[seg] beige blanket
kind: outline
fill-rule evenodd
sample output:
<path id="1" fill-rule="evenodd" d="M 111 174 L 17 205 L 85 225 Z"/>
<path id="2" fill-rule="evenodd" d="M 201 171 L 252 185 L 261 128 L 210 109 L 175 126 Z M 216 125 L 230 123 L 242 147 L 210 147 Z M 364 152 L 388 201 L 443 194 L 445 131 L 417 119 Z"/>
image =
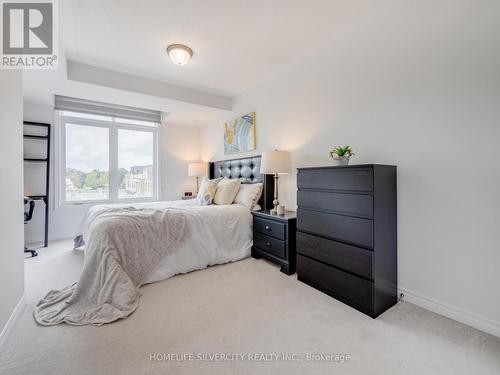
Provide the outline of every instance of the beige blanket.
<path id="1" fill-rule="evenodd" d="M 100 214 L 93 222 L 86 251 L 86 256 L 82 273 L 78 282 L 61 290 L 52 290 L 35 306 L 34 317 L 38 324 L 49 326 L 64 323 L 75 325 L 102 325 L 130 315 L 137 307 L 140 294 L 139 287 L 145 283 L 148 277 L 156 268 L 162 258 L 178 249 L 186 234 L 186 219 L 183 213 L 175 210 L 165 209 L 110 208 Z"/>

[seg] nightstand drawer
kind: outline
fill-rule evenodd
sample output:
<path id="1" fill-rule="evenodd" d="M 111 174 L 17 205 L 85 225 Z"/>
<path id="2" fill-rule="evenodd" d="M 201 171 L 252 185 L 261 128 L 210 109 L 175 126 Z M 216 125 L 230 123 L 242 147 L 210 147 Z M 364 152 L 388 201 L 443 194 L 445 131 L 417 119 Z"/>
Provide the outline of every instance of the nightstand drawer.
<path id="1" fill-rule="evenodd" d="M 284 259 L 285 255 L 286 243 L 283 241 L 278 240 L 272 237 L 258 233 L 254 233 L 254 246 L 271 254 Z"/>
<path id="2" fill-rule="evenodd" d="M 285 240 L 285 224 L 255 216 L 254 217 L 254 230 L 256 231 L 283 241 Z"/>

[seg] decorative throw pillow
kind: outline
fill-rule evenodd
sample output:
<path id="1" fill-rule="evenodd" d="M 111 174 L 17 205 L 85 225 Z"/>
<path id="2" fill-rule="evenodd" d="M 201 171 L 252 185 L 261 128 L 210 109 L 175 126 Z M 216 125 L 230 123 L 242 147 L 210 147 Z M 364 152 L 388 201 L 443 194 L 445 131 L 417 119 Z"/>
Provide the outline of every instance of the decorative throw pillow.
<path id="1" fill-rule="evenodd" d="M 217 188 L 214 199 L 214 203 L 218 205 L 228 205 L 232 204 L 237 194 L 241 184 L 241 179 L 231 179 L 225 178 L 221 180 L 217 186 Z"/>
<path id="2" fill-rule="evenodd" d="M 255 183 L 253 184 L 242 184 L 235 198 L 234 202 L 241 204 L 245 206 L 251 210 L 255 210 L 254 209 L 261 196 L 263 188 L 263 183 Z"/>
<path id="3" fill-rule="evenodd" d="M 216 191 L 218 183 L 222 180 L 222 177 L 215 179 L 210 180 L 206 177 L 204 177 L 201 183 L 199 191 L 197 197 L 197 203 L 201 205 L 208 205 L 212 204 Z"/>

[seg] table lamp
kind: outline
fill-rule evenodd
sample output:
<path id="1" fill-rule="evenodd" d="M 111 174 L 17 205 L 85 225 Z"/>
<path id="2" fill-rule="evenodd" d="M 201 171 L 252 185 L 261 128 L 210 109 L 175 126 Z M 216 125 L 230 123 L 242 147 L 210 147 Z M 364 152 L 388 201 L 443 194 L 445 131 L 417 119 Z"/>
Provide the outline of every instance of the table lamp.
<path id="1" fill-rule="evenodd" d="M 195 194 L 199 193 L 198 192 L 199 186 L 199 176 L 201 176 L 205 175 L 206 171 L 206 167 L 205 163 L 201 163 L 200 162 L 196 163 L 189 163 L 188 166 L 188 176 L 191 177 L 196 177 L 196 190 Z"/>
<path id="2" fill-rule="evenodd" d="M 273 202 L 274 208 L 269 212 L 272 214 L 277 214 L 279 202 L 278 197 L 278 184 L 279 174 L 287 174 L 291 173 L 291 163 L 290 152 L 286 151 L 281 151 L 275 150 L 273 151 L 267 151 L 262 153 L 261 164 L 260 169 L 260 173 L 265 174 L 270 174 L 274 175 L 274 198 Z"/>

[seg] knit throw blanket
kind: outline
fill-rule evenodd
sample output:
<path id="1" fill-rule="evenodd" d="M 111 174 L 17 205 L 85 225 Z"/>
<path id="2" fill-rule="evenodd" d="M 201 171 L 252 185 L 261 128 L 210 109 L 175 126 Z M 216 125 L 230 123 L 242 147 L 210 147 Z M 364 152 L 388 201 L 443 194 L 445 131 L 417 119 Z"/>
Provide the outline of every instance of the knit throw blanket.
<path id="1" fill-rule="evenodd" d="M 78 282 L 61 290 L 52 290 L 39 301 L 34 311 L 34 319 L 41 325 L 48 326 L 63 323 L 74 325 L 102 325 L 130 315 L 137 307 L 140 294 L 140 286 L 144 284 L 162 258 L 176 251 L 186 236 L 186 216 L 181 212 L 169 209 L 110 208 L 97 216 L 91 225 L 83 270 Z"/>

